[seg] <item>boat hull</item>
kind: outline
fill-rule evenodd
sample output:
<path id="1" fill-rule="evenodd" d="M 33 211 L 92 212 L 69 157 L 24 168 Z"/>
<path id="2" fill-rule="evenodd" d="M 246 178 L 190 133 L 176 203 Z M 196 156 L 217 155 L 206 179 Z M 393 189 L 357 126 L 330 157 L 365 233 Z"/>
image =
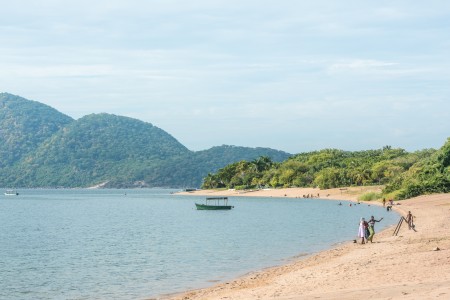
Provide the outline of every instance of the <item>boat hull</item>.
<path id="1" fill-rule="evenodd" d="M 197 210 L 230 210 L 234 207 L 233 206 L 225 205 L 211 205 L 201 204 L 195 203 Z"/>
<path id="2" fill-rule="evenodd" d="M 12 191 L 7 191 L 3 194 L 6 196 L 18 196 L 19 194 L 18 192 Z"/>

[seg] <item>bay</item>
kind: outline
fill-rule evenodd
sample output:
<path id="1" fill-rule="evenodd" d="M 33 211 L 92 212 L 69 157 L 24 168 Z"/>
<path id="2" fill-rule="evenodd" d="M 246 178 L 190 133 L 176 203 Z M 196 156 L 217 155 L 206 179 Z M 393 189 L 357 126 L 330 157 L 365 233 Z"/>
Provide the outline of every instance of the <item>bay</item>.
<path id="1" fill-rule="evenodd" d="M 380 207 L 363 204 L 349 206 L 350 202 L 343 201 L 340 207 L 336 201 L 314 199 L 288 198 L 230 197 L 230 204 L 236 207 L 230 211 L 196 211 L 194 202 L 203 202 L 204 197 L 174 195 L 175 190 L 166 189 L 106 190 L 81 189 L 65 190 L 39 190 L 20 190 L 20 196 L 0 197 L 0 299 L 145 299 L 196 288 L 204 287 L 242 275 L 250 271 L 286 263 L 295 256 L 310 254 L 356 238 L 360 218 L 373 215 L 377 218 L 384 217 L 383 221 L 377 224 L 377 231 L 398 221 L 399 216 Z"/>

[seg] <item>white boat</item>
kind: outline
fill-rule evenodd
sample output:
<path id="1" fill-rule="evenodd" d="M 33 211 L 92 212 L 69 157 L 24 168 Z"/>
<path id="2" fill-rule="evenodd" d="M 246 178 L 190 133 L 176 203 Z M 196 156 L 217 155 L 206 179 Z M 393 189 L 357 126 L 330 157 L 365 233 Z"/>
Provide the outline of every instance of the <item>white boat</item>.
<path id="1" fill-rule="evenodd" d="M 3 194 L 6 196 L 18 196 L 19 194 L 17 191 L 13 190 L 5 190 L 7 191 Z"/>

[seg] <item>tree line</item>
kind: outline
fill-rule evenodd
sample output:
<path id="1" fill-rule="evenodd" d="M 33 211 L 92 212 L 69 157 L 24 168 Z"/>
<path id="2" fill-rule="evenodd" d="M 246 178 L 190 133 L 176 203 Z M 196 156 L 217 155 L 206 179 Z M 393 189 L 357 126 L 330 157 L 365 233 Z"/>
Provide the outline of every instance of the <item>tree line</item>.
<path id="1" fill-rule="evenodd" d="M 210 173 L 204 178 L 202 188 L 207 189 L 233 188 L 238 189 L 275 188 L 304 187 L 316 187 L 323 189 L 352 186 L 384 185 L 383 196 L 395 199 L 404 199 L 423 194 L 450 191 L 450 138 L 440 150 L 428 149 L 412 152 L 408 152 L 403 149 L 387 146 L 377 150 L 355 151 L 346 151 L 335 149 L 328 149 L 298 154 L 291 157 L 282 162 L 273 162 L 268 156 L 262 156 L 251 161 L 240 161 L 226 166 L 220 169 L 215 173 Z"/>

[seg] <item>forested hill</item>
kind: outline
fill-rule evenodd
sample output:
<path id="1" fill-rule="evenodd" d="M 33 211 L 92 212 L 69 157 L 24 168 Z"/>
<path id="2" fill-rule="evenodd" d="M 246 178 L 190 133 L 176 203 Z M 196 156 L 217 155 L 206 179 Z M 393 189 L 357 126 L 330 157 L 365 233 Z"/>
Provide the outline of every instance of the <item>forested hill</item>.
<path id="1" fill-rule="evenodd" d="M 230 146 L 222 146 L 203 151 L 195 152 L 189 150 L 168 133 L 152 124 L 126 117 L 107 114 L 92 114 L 75 120 L 46 105 L 2 92 L 0 96 L 1 111 L 0 116 L 0 187 L 86 187 L 101 184 L 106 187 L 199 187 L 206 175 L 228 164 L 245 159 L 255 159 L 260 156 L 267 156 L 276 161 L 282 161 L 291 155 L 284 152 L 266 148 L 253 148 Z"/>
<path id="2" fill-rule="evenodd" d="M 92 114 L 84 117 L 72 123 L 41 144 L 35 151 L 19 164 L 18 169 L 21 175 L 15 184 L 19 186 L 33 185 L 40 186 L 88 186 L 93 183 L 104 182 L 114 179 L 126 180 L 131 177 L 137 180 L 136 173 L 142 173 L 148 168 L 155 167 L 166 159 L 187 154 L 191 152 L 163 130 L 144 122 L 129 118 L 106 114 Z M 58 176 L 51 176 L 51 174 L 58 174 Z"/>
<path id="3" fill-rule="evenodd" d="M 203 151 L 193 152 L 186 156 L 180 156 L 147 170 L 144 180 L 147 182 L 151 182 L 158 186 L 200 187 L 204 178 L 210 173 L 215 172 L 222 167 L 231 163 L 244 160 L 256 160 L 261 157 L 267 157 L 276 162 L 281 162 L 288 158 L 290 155 L 284 152 L 266 148 L 252 148 L 226 145 L 222 145 Z"/>
<path id="4" fill-rule="evenodd" d="M 44 141 L 50 137 L 63 127 L 71 123 L 73 119 L 46 105 L 6 93 L 0 93 L 0 168 L 12 165 L 34 150 Z"/>

